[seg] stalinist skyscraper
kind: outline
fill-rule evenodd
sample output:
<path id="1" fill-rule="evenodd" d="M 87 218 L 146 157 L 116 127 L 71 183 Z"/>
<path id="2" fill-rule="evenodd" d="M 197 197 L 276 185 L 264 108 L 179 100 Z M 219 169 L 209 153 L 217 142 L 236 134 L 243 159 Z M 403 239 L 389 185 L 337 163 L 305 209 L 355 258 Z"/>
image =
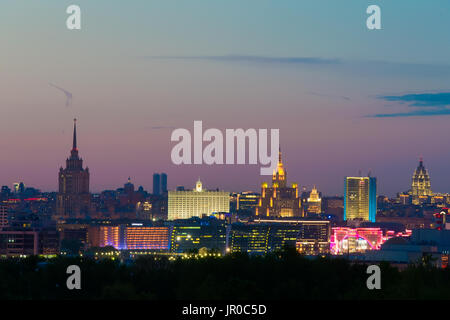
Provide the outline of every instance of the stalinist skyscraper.
<path id="1" fill-rule="evenodd" d="M 414 172 L 412 179 L 411 189 L 410 193 L 412 196 L 412 200 L 413 204 L 420 204 L 419 197 L 426 197 L 433 195 L 431 187 L 430 177 L 426 168 L 424 167 L 422 158 L 420 158 L 419 166 L 417 168 Z"/>
<path id="2" fill-rule="evenodd" d="M 90 208 L 91 196 L 89 190 L 89 168 L 83 169 L 83 161 L 78 154 L 77 142 L 76 119 L 74 119 L 73 144 L 70 157 L 66 161 L 66 167 L 64 170 L 61 166 L 59 173 L 59 191 L 57 196 L 56 213 L 58 218 L 82 218 L 89 214 Z"/>
<path id="3" fill-rule="evenodd" d="M 273 218 L 288 217 L 298 217 L 302 215 L 301 204 L 301 198 L 299 197 L 298 184 L 294 183 L 289 187 L 287 183 L 287 171 L 283 164 L 281 150 L 279 150 L 279 158 L 277 166 L 272 175 L 272 185 L 270 188 L 266 182 L 262 183 L 261 195 L 258 206 L 256 208 L 256 216 Z"/>

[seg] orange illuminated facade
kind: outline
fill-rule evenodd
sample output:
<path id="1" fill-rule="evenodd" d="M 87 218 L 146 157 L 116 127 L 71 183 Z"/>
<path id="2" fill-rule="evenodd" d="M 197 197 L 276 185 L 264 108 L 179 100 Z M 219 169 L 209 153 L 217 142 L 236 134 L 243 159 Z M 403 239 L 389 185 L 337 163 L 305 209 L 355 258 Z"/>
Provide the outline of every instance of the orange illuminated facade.
<path id="1" fill-rule="evenodd" d="M 272 180 L 272 186 L 269 188 L 267 183 L 263 183 L 262 186 L 261 196 L 257 207 L 256 208 L 255 215 L 263 218 L 266 217 L 298 217 L 302 215 L 301 211 L 301 198 L 299 197 L 298 186 L 296 183 L 292 184 L 292 188 L 287 186 L 287 172 L 282 161 L 281 151 L 279 151 L 279 158 L 277 168 L 274 170 Z"/>
<path id="2" fill-rule="evenodd" d="M 169 249 L 169 245 L 170 227 L 126 227 L 124 237 L 125 235 L 125 244 L 127 249 L 136 249 L 159 250 Z"/>
<path id="3" fill-rule="evenodd" d="M 100 247 L 111 246 L 120 250 L 126 250 L 130 249 L 137 250 L 169 250 L 171 229 L 170 227 L 157 227 L 137 225 L 133 225 L 129 226 L 125 225 L 120 225 L 118 226 L 94 226 L 89 228 L 89 242 L 92 247 Z"/>

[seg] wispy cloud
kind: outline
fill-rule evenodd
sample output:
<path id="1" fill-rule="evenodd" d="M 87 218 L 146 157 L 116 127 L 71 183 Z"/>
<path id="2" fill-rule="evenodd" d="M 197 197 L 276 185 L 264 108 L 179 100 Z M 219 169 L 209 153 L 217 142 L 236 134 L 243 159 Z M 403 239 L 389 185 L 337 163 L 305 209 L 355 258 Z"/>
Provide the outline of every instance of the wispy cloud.
<path id="1" fill-rule="evenodd" d="M 350 101 L 351 99 L 350 97 L 338 95 L 329 94 L 313 92 L 308 92 L 309 96 L 310 95 L 321 97 L 335 99 L 340 99 Z"/>
<path id="2" fill-rule="evenodd" d="M 228 54 L 230 55 L 193 55 L 191 56 L 181 55 L 140 56 L 136 58 L 147 60 L 170 60 L 199 61 L 206 61 L 226 63 L 233 63 L 252 64 L 262 66 L 281 66 L 285 65 L 294 66 L 306 66 L 327 68 L 331 71 L 338 72 L 341 74 L 353 74 L 365 76 L 369 74 L 373 77 L 387 77 L 392 76 L 415 77 L 427 77 L 447 79 L 450 75 L 450 65 L 440 64 L 414 63 L 393 62 L 389 61 L 361 60 L 346 60 L 335 58 L 311 57 L 293 56 L 289 57 L 277 56 L 251 55 Z"/>
<path id="3" fill-rule="evenodd" d="M 209 60 L 214 61 L 235 62 L 239 62 L 273 64 L 337 64 L 341 61 L 337 59 L 327 59 L 316 57 L 273 57 L 265 56 L 243 55 L 223 55 L 221 56 L 149 56 L 145 58 L 154 59 L 168 59 L 191 60 Z"/>
<path id="4" fill-rule="evenodd" d="M 396 102 L 402 104 L 406 104 L 413 109 L 410 111 L 398 113 L 393 113 L 369 115 L 368 117 L 382 118 L 393 117 L 427 116 L 450 115 L 450 92 L 440 92 L 438 93 L 426 93 L 414 94 L 398 95 L 380 96 L 379 99 L 390 102 Z"/>
<path id="5" fill-rule="evenodd" d="M 382 96 L 379 98 L 388 101 L 400 102 L 409 104 L 409 106 L 416 107 L 444 107 L 450 105 L 450 92 L 443 92 L 441 93 L 432 93 L 414 94 L 410 94 L 398 96 Z"/>

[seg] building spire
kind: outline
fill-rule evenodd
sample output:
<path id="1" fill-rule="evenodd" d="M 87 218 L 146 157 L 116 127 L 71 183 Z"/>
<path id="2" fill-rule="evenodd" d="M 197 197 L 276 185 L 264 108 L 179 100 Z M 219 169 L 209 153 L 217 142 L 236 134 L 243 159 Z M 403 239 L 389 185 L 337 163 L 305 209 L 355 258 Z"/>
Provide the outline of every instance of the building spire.
<path id="1" fill-rule="evenodd" d="M 282 163 L 282 158 L 281 147 L 279 147 L 279 157 L 278 162 L 281 163 Z"/>
<path id="2" fill-rule="evenodd" d="M 75 117 L 74 119 L 74 123 L 73 140 L 73 146 L 72 150 L 75 151 L 77 150 L 77 140 L 76 127 L 76 123 L 77 119 Z"/>

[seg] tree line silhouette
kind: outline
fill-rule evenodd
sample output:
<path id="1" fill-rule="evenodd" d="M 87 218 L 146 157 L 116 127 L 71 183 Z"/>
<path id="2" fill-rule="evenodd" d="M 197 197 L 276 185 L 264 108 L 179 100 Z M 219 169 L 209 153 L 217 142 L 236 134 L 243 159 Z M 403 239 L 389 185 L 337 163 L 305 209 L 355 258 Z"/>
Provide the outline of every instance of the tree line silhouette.
<path id="1" fill-rule="evenodd" d="M 354 263 L 338 258 L 308 258 L 299 254 L 294 250 L 286 250 L 262 256 L 250 256 L 246 254 L 230 254 L 223 257 L 208 257 L 197 259 L 177 259 L 173 261 L 161 256 L 148 256 L 126 261 L 107 259 L 95 259 L 88 257 L 60 257 L 49 259 L 31 257 L 18 259 L 12 258 L 0 260 L 0 299 L 126 299 L 167 300 L 266 300 L 287 301 L 291 300 L 401 299 L 450 299 L 450 270 L 435 268 L 429 262 L 412 265 L 401 271 L 386 263 L 380 264 L 381 272 L 381 290 L 367 290 L 366 281 L 370 275 L 366 273 L 367 265 Z M 81 290 L 68 290 L 66 284 L 68 276 L 66 272 L 67 267 L 74 264 L 81 267 Z"/>

